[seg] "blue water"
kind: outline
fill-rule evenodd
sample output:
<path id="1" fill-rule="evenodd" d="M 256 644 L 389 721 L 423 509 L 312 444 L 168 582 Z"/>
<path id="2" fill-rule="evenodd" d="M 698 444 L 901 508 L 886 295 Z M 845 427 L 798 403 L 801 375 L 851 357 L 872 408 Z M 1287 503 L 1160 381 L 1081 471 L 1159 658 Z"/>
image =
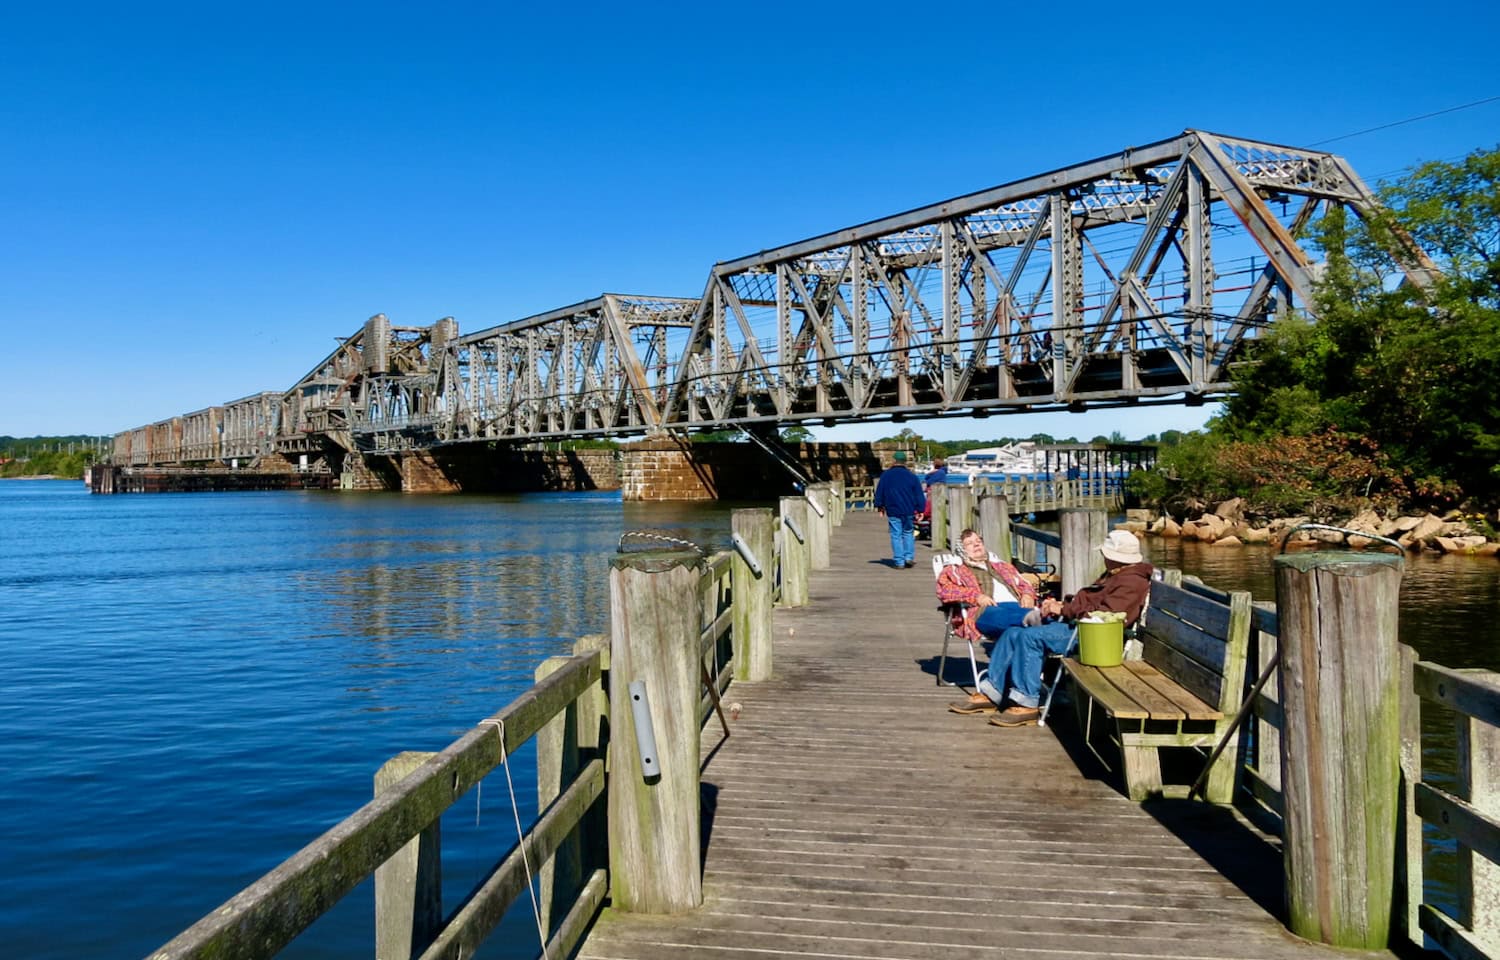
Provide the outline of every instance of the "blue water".
<path id="1" fill-rule="evenodd" d="M 567 652 L 576 636 L 608 629 L 608 563 L 622 529 L 649 528 L 720 547 L 728 537 L 727 506 L 624 504 L 612 493 L 453 498 L 287 492 L 90 497 L 76 481 L 0 481 L 0 737 L 10 750 L 0 789 L 0 940 L 7 955 L 46 958 L 145 956 L 370 799 L 375 769 L 403 750 L 438 750 L 531 685 L 534 667 L 547 656 Z M 449 911 L 516 838 L 505 778 L 497 773 L 443 817 L 444 907 Z M 373 895 L 368 881 L 293 944 L 286 956 L 372 957 Z M 535 956 L 538 942 L 526 902 L 514 910 L 482 956 Z M 535 815 L 535 763 L 523 752 L 511 767 L 523 823 Z"/>

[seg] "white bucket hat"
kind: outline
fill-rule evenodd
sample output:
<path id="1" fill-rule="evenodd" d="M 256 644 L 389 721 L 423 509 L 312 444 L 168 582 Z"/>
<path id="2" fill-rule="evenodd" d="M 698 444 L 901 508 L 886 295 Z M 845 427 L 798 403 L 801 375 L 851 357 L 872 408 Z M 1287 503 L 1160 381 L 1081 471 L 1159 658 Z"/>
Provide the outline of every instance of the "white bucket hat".
<path id="1" fill-rule="evenodd" d="M 1143 562 L 1143 557 L 1137 537 L 1127 530 L 1115 530 L 1110 532 L 1100 547 L 1100 551 L 1106 559 L 1127 564 Z"/>

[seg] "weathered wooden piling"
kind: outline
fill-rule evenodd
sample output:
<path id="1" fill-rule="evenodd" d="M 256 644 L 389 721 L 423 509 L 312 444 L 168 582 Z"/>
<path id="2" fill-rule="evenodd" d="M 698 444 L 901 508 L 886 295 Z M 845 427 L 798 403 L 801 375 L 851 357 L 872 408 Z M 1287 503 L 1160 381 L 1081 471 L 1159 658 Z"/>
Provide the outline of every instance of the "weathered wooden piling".
<path id="1" fill-rule="evenodd" d="M 1061 553 L 1058 571 L 1063 596 L 1072 594 L 1092 583 L 1103 573 L 1105 566 L 1103 557 L 1097 548 L 1104 541 L 1107 531 L 1107 513 L 1101 510 L 1067 509 L 1059 511 L 1059 536 L 1061 543 Z"/>
<path id="2" fill-rule="evenodd" d="M 780 553 L 782 585 L 780 605 L 787 607 L 805 606 L 808 601 L 808 576 L 810 568 L 810 552 L 808 515 L 810 510 L 804 497 L 782 497 L 779 504 L 781 522 Z"/>
<path id="3" fill-rule="evenodd" d="M 1011 546 L 1010 523 L 1007 500 L 1004 495 L 994 494 L 981 497 L 979 501 L 979 532 L 989 550 L 1004 561 L 1010 561 L 1013 555 Z"/>
<path id="4" fill-rule="evenodd" d="M 832 521 L 834 526 L 843 526 L 846 507 L 845 500 L 845 484 L 843 480 L 835 480 L 828 483 L 828 488 L 830 492 L 832 511 Z"/>
<path id="5" fill-rule="evenodd" d="M 443 926 L 441 887 L 440 821 L 435 820 L 375 870 L 376 954 L 382 960 L 403 960 L 420 955 L 433 941 Z M 437 754 L 429 752 L 409 751 L 397 755 L 379 768 L 374 777 L 374 793 L 379 796 Z"/>
<path id="6" fill-rule="evenodd" d="M 700 868 L 699 747 L 701 673 L 700 643 L 702 558 L 696 551 L 655 551 L 622 555 L 613 560 L 610 578 L 611 601 L 609 790 L 608 801 L 610 884 L 614 906 L 627 912 L 672 913 L 694 908 L 703 902 Z M 644 731 L 636 726 L 637 703 L 642 716 L 649 717 L 655 756 L 643 756 Z M 644 701 L 633 701 L 630 687 L 633 682 L 644 683 Z M 648 777 L 644 768 L 654 765 L 660 772 Z"/>
<path id="7" fill-rule="evenodd" d="M 971 527 L 974 522 L 974 494 L 971 488 L 964 486 L 948 486 L 948 528 L 947 549 L 957 552 L 961 552 L 958 540 L 964 529 Z"/>
<path id="8" fill-rule="evenodd" d="M 950 541 L 948 517 L 949 501 L 946 484 L 934 486 L 930 492 L 930 497 L 932 514 L 931 518 L 930 539 L 933 550 L 945 550 Z"/>
<path id="9" fill-rule="evenodd" d="M 810 570 L 827 570 L 831 564 L 831 532 L 832 528 L 831 503 L 831 494 L 827 484 L 814 484 L 806 488 L 805 496 L 809 506 L 807 513 L 807 529 L 810 552 Z"/>
<path id="10" fill-rule="evenodd" d="M 1396 556 L 1321 552 L 1277 557 L 1275 563 L 1280 628 L 1283 714 L 1282 782 L 1285 808 L 1284 863 L 1290 929 L 1299 936 L 1343 947 L 1376 948 L 1388 943 L 1394 888 L 1394 845 L 1399 807 L 1400 749 L 1397 627 L 1402 560 Z"/>
<path id="11" fill-rule="evenodd" d="M 732 560 L 731 577 L 733 597 L 734 679 L 740 681 L 763 681 L 771 678 L 773 665 L 771 621 L 772 617 L 773 543 L 775 521 L 771 510 L 764 507 L 732 510 L 731 525 L 733 535 L 744 545 L 758 565 L 753 570 L 747 559 L 737 550 Z"/>

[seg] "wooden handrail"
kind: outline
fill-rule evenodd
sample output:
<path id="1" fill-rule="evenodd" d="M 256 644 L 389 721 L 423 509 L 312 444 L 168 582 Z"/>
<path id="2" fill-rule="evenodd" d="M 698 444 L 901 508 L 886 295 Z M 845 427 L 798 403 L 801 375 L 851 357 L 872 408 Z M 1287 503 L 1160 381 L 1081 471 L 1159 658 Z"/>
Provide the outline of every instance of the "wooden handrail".
<path id="1" fill-rule="evenodd" d="M 572 658 L 573 662 L 529 689 L 494 716 L 481 723 L 397 783 L 150 955 L 151 960 L 197 957 L 225 960 L 261 958 L 280 950 L 432 822 L 502 761 L 502 746 L 507 757 L 601 677 L 600 654 L 595 652 Z"/>

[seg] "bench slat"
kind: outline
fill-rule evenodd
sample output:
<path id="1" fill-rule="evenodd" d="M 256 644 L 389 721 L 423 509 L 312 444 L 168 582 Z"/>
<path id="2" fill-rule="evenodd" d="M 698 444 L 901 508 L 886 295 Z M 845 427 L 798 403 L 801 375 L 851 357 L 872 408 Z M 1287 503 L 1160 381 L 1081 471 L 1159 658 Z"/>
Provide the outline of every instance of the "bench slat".
<path id="1" fill-rule="evenodd" d="M 1165 683 L 1171 685 L 1170 681 L 1139 661 L 1132 661 L 1130 666 L 1124 665 L 1115 667 L 1099 668 L 1101 675 L 1123 693 L 1147 711 L 1148 719 L 1158 721 L 1179 721 L 1187 717 L 1186 713 L 1175 701 L 1148 678 L 1140 674 L 1134 666 L 1138 664 L 1145 667 Z"/>
<path id="2" fill-rule="evenodd" d="M 1085 692 L 1096 701 L 1109 713 L 1118 718 L 1144 720 L 1149 718 L 1149 712 L 1112 684 L 1096 667 L 1086 666 L 1073 659 L 1064 659 L 1063 666 L 1073 678 L 1079 689 Z"/>
<path id="3" fill-rule="evenodd" d="M 1206 703 L 1220 704 L 1223 684 L 1222 674 L 1206 666 L 1146 633 L 1143 637 L 1143 659 Z"/>
<path id="4" fill-rule="evenodd" d="M 1149 686 L 1161 696 L 1167 699 L 1189 720 L 1216 721 L 1223 718 L 1222 712 L 1205 702 L 1145 661 L 1128 661 L 1125 666 L 1140 682 Z M 1153 719 L 1158 719 L 1157 713 L 1153 709 Z"/>
<path id="5" fill-rule="evenodd" d="M 1226 635 L 1229 622 L 1228 608 L 1225 604 L 1216 602 L 1193 592 L 1163 583 L 1152 583 L 1150 597 L 1150 611 L 1147 615 L 1148 628 L 1153 626 L 1158 613 L 1168 613 L 1177 619 L 1196 625 L 1205 633 L 1221 637 Z"/>
<path id="6" fill-rule="evenodd" d="M 1222 635 L 1211 635 L 1193 625 L 1162 615 L 1153 616 L 1144 634 L 1188 657 L 1216 675 L 1222 675 L 1226 659 L 1227 645 Z"/>

